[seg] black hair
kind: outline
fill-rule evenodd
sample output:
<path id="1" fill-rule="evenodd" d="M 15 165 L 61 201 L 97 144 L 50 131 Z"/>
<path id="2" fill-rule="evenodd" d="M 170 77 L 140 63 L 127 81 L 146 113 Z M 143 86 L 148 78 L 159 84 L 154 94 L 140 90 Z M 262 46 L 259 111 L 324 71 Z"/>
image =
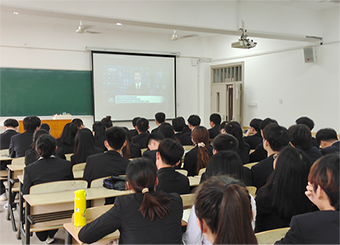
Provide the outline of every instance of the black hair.
<path id="1" fill-rule="evenodd" d="M 25 132 L 26 131 L 32 131 L 37 130 L 35 129 L 41 125 L 41 121 L 38 117 L 34 116 L 28 116 L 30 117 L 25 117 L 23 120 L 23 124 Z"/>
<path id="2" fill-rule="evenodd" d="M 74 140 L 76 135 L 78 131 L 78 129 L 76 125 L 72 123 L 67 123 L 64 127 L 62 132 L 59 138 L 62 143 L 64 143 L 68 145 L 74 145 Z"/>
<path id="3" fill-rule="evenodd" d="M 165 163 L 173 166 L 181 160 L 184 153 L 184 150 L 182 145 L 173 139 L 168 138 L 161 141 L 158 147 L 158 151 L 163 162 L 165 162 Z"/>
<path id="4" fill-rule="evenodd" d="M 166 113 L 160 112 L 159 112 L 155 114 L 155 118 L 157 122 L 161 124 L 161 123 L 165 122 L 166 115 L 164 114 Z"/>
<path id="5" fill-rule="evenodd" d="M 105 150 L 106 150 L 106 148 L 104 144 L 105 138 L 105 131 L 106 129 L 103 123 L 99 122 L 95 122 L 92 126 L 92 130 L 94 133 L 94 142 L 96 146 L 101 148 Z"/>
<path id="6" fill-rule="evenodd" d="M 79 129 L 76 135 L 75 139 L 74 154 L 72 157 L 73 162 L 76 163 L 81 163 L 86 162 L 87 157 L 91 155 L 96 153 L 95 145 L 93 136 L 92 131 L 86 128 L 82 128 L 84 129 Z"/>
<path id="7" fill-rule="evenodd" d="M 262 119 L 255 118 L 251 120 L 250 123 L 250 127 L 252 127 L 258 132 L 260 132 L 260 125 L 262 121 Z"/>
<path id="8" fill-rule="evenodd" d="M 127 144 L 123 147 L 122 152 L 124 158 L 128 159 L 132 158 L 131 157 L 130 143 L 132 143 L 132 139 L 129 129 L 126 127 L 121 127 L 125 130 L 126 134 L 126 138 Z"/>
<path id="9" fill-rule="evenodd" d="M 215 137 L 212 143 L 212 144 L 214 148 L 217 152 L 231 150 L 237 153 L 238 149 L 238 141 L 233 135 L 227 134 L 219 134 L 219 135 Z"/>
<path id="10" fill-rule="evenodd" d="M 164 136 L 162 134 L 158 133 L 152 133 L 148 135 L 148 141 L 147 139 L 148 144 L 149 144 L 151 140 L 156 140 L 154 141 L 161 142 L 164 138 Z"/>
<path id="11" fill-rule="evenodd" d="M 211 113 L 209 120 L 215 124 L 216 126 L 219 125 L 220 125 L 221 121 L 221 116 L 218 114 L 217 113 L 213 113 L 212 115 Z"/>
<path id="12" fill-rule="evenodd" d="M 139 118 L 140 120 L 140 117 L 135 117 L 134 119 L 133 117 L 132 123 L 133 127 L 137 126 L 137 122 Z"/>
<path id="13" fill-rule="evenodd" d="M 173 118 L 172 123 L 173 129 L 177 132 L 181 132 L 185 127 L 185 121 L 183 117 L 178 117 L 174 119 Z"/>
<path id="14" fill-rule="evenodd" d="M 15 128 L 19 126 L 19 124 L 17 120 L 15 119 L 13 119 L 9 118 L 11 119 L 6 119 L 4 122 L 4 126 L 7 127 L 11 127 Z"/>
<path id="15" fill-rule="evenodd" d="M 137 121 L 136 125 L 138 129 L 141 133 L 143 133 L 147 132 L 147 131 L 149 127 L 149 121 L 145 118 L 139 118 Z"/>
<path id="16" fill-rule="evenodd" d="M 330 128 L 324 128 L 319 130 L 316 135 L 316 139 L 318 143 L 319 145 L 321 141 L 327 141 L 338 140 L 336 131 L 334 129 Z"/>
<path id="17" fill-rule="evenodd" d="M 49 134 L 48 131 L 47 131 L 43 129 L 38 129 L 40 130 L 36 130 L 33 135 L 31 147 L 32 150 L 35 150 L 36 146 L 36 142 L 38 138 L 42 135 L 47 134 Z"/>
<path id="18" fill-rule="evenodd" d="M 84 125 L 82 120 L 78 118 L 76 118 L 72 120 L 71 123 L 74 123 L 78 128 L 79 130 L 80 128 L 80 127 Z"/>
<path id="19" fill-rule="evenodd" d="M 307 117 L 301 117 L 299 118 L 295 121 L 297 125 L 298 124 L 302 124 L 306 125 L 311 131 L 314 127 L 314 121 L 311 119 Z"/>
<path id="20" fill-rule="evenodd" d="M 243 181 L 244 177 L 243 163 L 239 155 L 234 151 L 220 151 L 214 155 L 210 158 L 210 160 L 206 169 L 206 177 L 207 179 L 213 176 L 222 175 L 227 175 L 236 179 Z"/>
<path id="21" fill-rule="evenodd" d="M 295 215 L 308 212 L 313 210 L 313 205 L 306 196 L 305 193 L 309 171 L 311 164 L 306 154 L 300 150 L 289 146 L 286 146 L 279 154 L 276 161 L 276 166 L 274 171 L 268 179 L 268 181 L 264 187 L 264 190 L 268 190 L 267 194 L 270 198 L 272 205 L 282 219 L 288 221 Z"/>
<path id="22" fill-rule="evenodd" d="M 125 130 L 121 127 L 113 126 L 115 127 L 111 127 L 105 131 L 105 136 L 108 143 L 114 150 L 118 150 L 122 148 L 126 139 L 126 134 Z"/>
<path id="23" fill-rule="evenodd" d="M 111 119 L 111 116 L 106 116 L 106 117 L 101 120 L 101 121 L 104 125 L 106 129 L 107 129 L 113 126 Z"/>
<path id="24" fill-rule="evenodd" d="M 172 128 L 171 124 L 165 122 L 161 124 L 158 129 L 158 133 L 162 134 L 164 138 L 170 138 L 174 140 L 178 140 L 177 139 L 174 132 L 173 127 Z"/>
<path id="25" fill-rule="evenodd" d="M 48 133 L 50 130 L 50 126 L 46 123 L 42 123 L 40 127 L 40 129 L 45 129 Z"/>
<path id="26" fill-rule="evenodd" d="M 299 125 L 292 125 L 288 130 L 289 136 L 289 140 L 293 146 L 303 150 L 309 150 L 311 147 L 312 139 L 310 130 L 306 125 L 302 124 L 297 124 Z"/>
<path id="27" fill-rule="evenodd" d="M 55 154 L 56 146 L 56 141 L 54 137 L 49 134 L 46 134 L 39 136 L 36 142 L 36 148 L 35 148 L 40 157 L 47 158 Z"/>
<path id="28" fill-rule="evenodd" d="M 274 123 L 271 123 L 266 126 L 263 130 L 263 138 L 269 142 L 270 148 L 274 151 L 279 151 L 289 144 L 289 139 L 288 130 L 284 127 L 278 125 Z"/>
<path id="29" fill-rule="evenodd" d="M 140 158 L 142 159 L 137 159 L 130 162 L 127 168 L 126 173 L 126 179 L 132 189 L 137 193 L 142 193 L 143 188 L 148 188 L 148 192 L 143 193 L 143 200 L 141 205 L 138 211 L 142 214 L 144 218 L 148 216 L 152 222 L 157 214 L 157 216 L 162 219 L 171 212 L 170 211 L 169 207 L 170 199 L 164 196 L 164 192 L 154 192 L 155 184 L 157 177 L 157 170 L 155 165 L 149 159 L 145 158 Z"/>
<path id="30" fill-rule="evenodd" d="M 195 127 L 195 126 L 199 126 L 201 122 L 201 120 L 199 116 L 197 115 L 190 115 L 188 119 L 188 123 Z"/>
<path id="31" fill-rule="evenodd" d="M 234 121 L 230 121 L 224 126 L 224 130 L 225 130 L 227 134 L 230 134 L 234 136 L 238 141 L 239 147 L 238 147 L 240 151 L 245 147 L 245 141 L 243 137 L 243 134 L 241 126 L 238 122 Z"/>
<path id="32" fill-rule="evenodd" d="M 269 124 L 273 123 L 278 124 L 278 122 L 274 119 L 269 118 L 265 118 L 260 124 L 260 130 L 262 130 Z"/>

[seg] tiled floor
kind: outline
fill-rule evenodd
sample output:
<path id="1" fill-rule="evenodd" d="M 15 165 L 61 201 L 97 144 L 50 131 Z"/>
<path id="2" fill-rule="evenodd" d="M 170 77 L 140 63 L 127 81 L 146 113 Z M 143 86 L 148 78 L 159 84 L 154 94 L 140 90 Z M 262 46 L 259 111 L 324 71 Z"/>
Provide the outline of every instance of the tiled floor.
<path id="1" fill-rule="evenodd" d="M 1 245 L 12 244 L 16 244 L 21 245 L 22 241 L 17 239 L 16 237 L 16 233 L 12 229 L 11 221 L 6 220 L 7 214 L 7 210 L 3 208 L 3 207 L 6 202 L 7 201 L 0 201 L 0 243 Z M 55 241 L 51 244 L 64 244 L 65 240 L 65 237 L 66 233 L 64 229 L 59 229 L 55 236 Z M 34 233 L 30 240 L 32 245 L 39 244 L 46 244 L 47 243 L 43 242 L 39 241 L 39 240 Z M 19 218 L 19 213 L 18 211 L 14 211 L 15 219 L 17 228 L 18 228 Z"/>

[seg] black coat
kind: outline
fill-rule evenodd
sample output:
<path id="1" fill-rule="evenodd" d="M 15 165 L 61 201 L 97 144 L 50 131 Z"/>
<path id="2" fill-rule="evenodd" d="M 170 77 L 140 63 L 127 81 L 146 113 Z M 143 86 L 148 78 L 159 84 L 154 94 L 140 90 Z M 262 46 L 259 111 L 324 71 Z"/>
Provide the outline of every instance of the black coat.
<path id="1" fill-rule="evenodd" d="M 156 188 L 157 191 L 161 191 L 169 193 L 175 192 L 181 195 L 184 194 L 188 194 L 190 191 L 190 186 L 189 179 L 185 176 L 182 174 L 178 172 L 172 167 L 168 167 L 166 168 L 162 168 L 158 170 L 158 180 L 159 182 Z"/>
<path id="2" fill-rule="evenodd" d="M 25 155 L 26 150 L 30 149 L 32 142 L 34 131 L 27 131 L 21 134 L 12 135 L 9 147 L 9 153 L 10 157 L 15 158 L 20 157 L 24 157 Z"/>
<path id="3" fill-rule="evenodd" d="M 19 133 L 14 130 L 10 129 L 9 129 L 4 132 L 0 134 L 0 149 L 9 149 L 10 141 L 12 136 L 17 134 Z"/>
<path id="4" fill-rule="evenodd" d="M 337 141 L 335 142 L 329 147 L 321 149 L 321 153 L 324 155 L 332 153 L 340 153 L 340 141 Z"/>
<path id="5" fill-rule="evenodd" d="M 140 145 L 140 149 L 142 149 L 147 148 L 148 142 L 149 133 L 143 133 L 139 134 L 133 137 L 132 138 L 133 143 L 138 143 Z"/>
<path id="6" fill-rule="evenodd" d="M 247 137 L 244 137 L 247 144 L 248 143 L 250 145 L 251 149 L 256 149 L 257 146 L 263 142 L 263 140 L 260 132 L 259 132 L 255 134 Z"/>
<path id="7" fill-rule="evenodd" d="M 273 162 L 274 160 L 273 155 L 275 154 L 272 154 L 272 155 L 265 159 L 261 161 L 257 164 L 253 166 L 252 165 L 251 171 L 252 173 L 253 187 L 254 185 L 257 189 L 258 190 L 263 186 L 265 185 L 267 181 L 269 176 L 271 175 L 274 170 L 273 167 Z"/>
<path id="8" fill-rule="evenodd" d="M 193 145 L 193 143 L 190 136 L 187 134 L 181 133 L 183 132 L 179 132 L 175 134 L 176 137 L 182 145 Z"/>
<path id="9" fill-rule="evenodd" d="M 198 174 L 197 171 L 197 160 L 198 146 L 196 145 L 195 147 L 185 154 L 184 161 L 184 166 L 183 168 L 188 171 L 188 176 L 194 176 Z M 212 154 L 212 148 L 210 145 L 207 147 L 208 151 L 208 154 L 211 158 Z"/>

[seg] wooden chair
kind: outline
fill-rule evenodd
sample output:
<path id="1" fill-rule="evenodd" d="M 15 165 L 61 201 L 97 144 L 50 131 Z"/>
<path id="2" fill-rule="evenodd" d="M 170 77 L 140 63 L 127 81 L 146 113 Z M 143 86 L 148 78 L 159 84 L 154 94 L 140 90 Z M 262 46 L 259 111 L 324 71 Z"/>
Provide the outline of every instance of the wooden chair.
<path id="1" fill-rule="evenodd" d="M 287 232 L 290 228 L 288 227 L 285 228 L 275 229 L 258 233 L 255 234 L 256 238 L 257 238 L 258 244 L 273 244 L 277 241 L 283 238 Z"/>
<path id="2" fill-rule="evenodd" d="M 253 166 L 257 164 L 258 164 L 258 162 L 254 162 L 252 163 L 244 164 L 243 166 L 247 167 L 247 168 L 251 169 L 252 167 Z"/>
<path id="3" fill-rule="evenodd" d="M 202 168 L 202 170 L 201 168 L 198 174 L 200 176 L 202 176 L 203 173 L 206 172 L 206 168 Z"/>
<path id="4" fill-rule="evenodd" d="M 250 194 L 255 198 L 256 197 L 256 193 L 257 189 L 255 186 L 246 186 L 247 189 L 249 193 Z"/>
<path id="5" fill-rule="evenodd" d="M 141 149 L 141 155 L 143 155 L 143 154 L 147 149 L 148 151 L 148 148 L 145 148 Z"/>
<path id="6" fill-rule="evenodd" d="M 9 156 L 9 149 L 3 149 L 1 150 L 0 151 L 0 156 Z"/>
<path id="7" fill-rule="evenodd" d="M 90 185 L 91 188 L 103 187 L 103 180 L 110 177 L 111 176 L 106 176 L 108 177 L 99 178 L 92 181 Z"/>
<path id="8" fill-rule="evenodd" d="M 12 159 L 12 160 L 11 164 L 14 165 L 24 165 L 25 163 L 25 157 L 18 157 L 20 158 L 16 158 Z"/>
<path id="9" fill-rule="evenodd" d="M 183 204 L 183 209 L 188 209 L 192 207 L 194 203 L 195 199 L 195 194 L 183 194 L 185 195 L 181 195 L 182 200 Z"/>
<path id="10" fill-rule="evenodd" d="M 74 172 L 75 171 L 80 171 L 85 169 L 86 163 L 86 162 L 82 163 L 81 163 L 73 165 L 72 171 Z"/>
<path id="11" fill-rule="evenodd" d="M 87 187 L 87 181 L 83 180 L 65 180 L 63 181 L 55 181 L 41 184 L 35 185 L 30 188 L 30 194 L 38 194 L 55 192 L 71 190 L 86 189 Z"/>
<path id="12" fill-rule="evenodd" d="M 70 154 L 65 154 L 66 159 L 67 161 L 71 161 L 71 156 L 75 155 L 73 154 L 75 153 L 68 153 Z"/>
<path id="13" fill-rule="evenodd" d="M 185 152 L 189 151 L 195 147 L 196 146 L 190 145 L 184 145 L 183 147 Z"/>
<path id="14" fill-rule="evenodd" d="M 188 171 L 184 169 L 176 169 L 176 171 L 184 175 L 185 176 L 189 175 L 188 174 Z"/>

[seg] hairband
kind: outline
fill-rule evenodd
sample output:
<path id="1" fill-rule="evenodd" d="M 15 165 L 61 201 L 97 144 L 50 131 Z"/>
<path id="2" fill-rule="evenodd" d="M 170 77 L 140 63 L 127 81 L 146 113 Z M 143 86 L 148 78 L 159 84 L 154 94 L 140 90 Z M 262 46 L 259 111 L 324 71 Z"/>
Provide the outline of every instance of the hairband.
<path id="1" fill-rule="evenodd" d="M 146 187 L 142 189 L 142 193 L 145 194 L 147 192 L 149 192 L 149 189 Z"/>
<path id="2" fill-rule="evenodd" d="M 201 143 L 198 143 L 198 147 L 205 147 L 205 144 L 203 142 L 199 142 Z"/>

